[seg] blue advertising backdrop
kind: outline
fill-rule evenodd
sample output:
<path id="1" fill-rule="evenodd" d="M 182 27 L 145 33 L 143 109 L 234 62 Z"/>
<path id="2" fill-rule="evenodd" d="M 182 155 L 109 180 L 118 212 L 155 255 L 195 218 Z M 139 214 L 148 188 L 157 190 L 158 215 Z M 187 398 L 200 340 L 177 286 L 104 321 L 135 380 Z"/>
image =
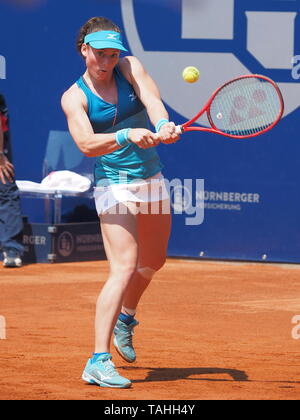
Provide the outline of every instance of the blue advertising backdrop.
<path id="1" fill-rule="evenodd" d="M 230 140 L 217 135 L 193 133 L 184 135 L 175 145 L 159 145 L 159 152 L 165 166 L 164 174 L 169 181 L 177 179 L 183 188 L 174 188 L 172 194 L 174 211 L 173 228 L 168 255 L 205 258 L 224 259 L 300 262 L 300 214 L 299 137 L 297 126 L 300 119 L 300 0 L 71 0 L 3 0 L 0 5 L 0 89 L 6 96 L 10 112 L 15 164 L 18 179 L 40 182 L 49 133 L 68 130 L 60 105 L 61 94 L 83 73 L 84 63 L 75 48 L 75 39 L 81 25 L 92 16 L 108 16 L 124 30 L 124 41 L 130 53 L 139 57 L 158 84 L 171 118 L 178 124 L 193 116 L 204 104 L 215 89 L 224 82 L 241 74 L 254 73 L 264 74 L 275 80 L 282 90 L 286 106 L 284 118 L 274 130 L 260 137 L 243 141 Z M 37 200 L 34 205 L 24 200 L 21 205 L 32 221 L 41 222 L 43 217 L 43 207 Z M 201 73 L 200 81 L 192 85 L 185 83 L 181 76 L 183 68 L 189 65 L 197 66 Z M 204 192 L 197 191 L 196 179 L 204 179 Z M 74 200 L 65 202 L 68 211 L 77 204 Z M 196 217 L 200 211 L 204 211 L 204 219 Z M 93 210 L 93 202 L 87 203 Z"/>

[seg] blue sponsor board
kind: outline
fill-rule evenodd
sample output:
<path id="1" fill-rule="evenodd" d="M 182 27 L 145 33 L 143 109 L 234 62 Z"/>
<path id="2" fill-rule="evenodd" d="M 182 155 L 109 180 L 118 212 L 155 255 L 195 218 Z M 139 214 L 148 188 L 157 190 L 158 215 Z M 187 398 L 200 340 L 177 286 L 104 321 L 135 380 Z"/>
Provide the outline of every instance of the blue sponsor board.
<path id="1" fill-rule="evenodd" d="M 124 31 L 125 43 L 131 54 L 138 56 L 158 84 L 172 120 L 179 124 L 194 116 L 209 98 L 212 92 L 227 80 L 243 74 L 254 73 L 263 74 L 277 81 L 286 102 L 284 118 L 271 132 L 250 140 L 238 141 L 207 133 L 184 134 L 181 141 L 171 146 L 159 145 L 159 152 L 165 166 L 164 173 L 168 180 L 180 179 L 183 185 L 186 180 L 193 180 L 190 194 L 194 207 L 204 209 L 204 218 L 199 217 L 200 224 L 188 224 L 184 196 L 176 195 L 173 204 L 175 210 L 169 255 L 179 256 L 246 260 L 300 262 L 300 227 L 299 135 L 297 127 L 300 117 L 300 1 L 278 0 L 196 0 L 72 0 L 72 9 L 68 0 L 35 0 L 30 7 L 17 6 L 12 2 L 1 2 L 0 89 L 6 96 L 10 110 L 17 178 L 40 182 L 49 133 L 53 131 L 67 131 L 66 121 L 60 107 L 60 96 L 84 71 L 84 63 L 75 48 L 75 40 L 79 27 L 91 16 L 103 15 L 113 19 Z M 188 64 L 198 67 L 201 74 L 198 83 L 188 84 L 182 80 L 181 72 Z M 43 211 L 36 206 L 28 208 L 24 202 L 24 212 L 29 213 L 32 220 L 41 220 Z M 197 179 L 204 180 L 203 192 L 195 188 Z M 206 118 L 201 118 L 201 124 L 207 125 Z M 12 35 L 11 22 L 15 25 Z"/>
<path id="2" fill-rule="evenodd" d="M 52 240 L 52 236 L 47 225 L 45 224 L 27 224 L 27 222 L 24 226 L 23 236 L 24 252 L 23 262 L 26 264 L 29 263 L 46 263 L 54 261 L 51 256 L 53 255 L 52 248 L 53 244 Z"/>
<path id="3" fill-rule="evenodd" d="M 106 259 L 102 238 L 100 232 L 98 223 L 90 222 L 92 223 L 73 223 L 53 225 L 41 224 L 36 223 L 30 224 L 25 224 L 23 242 L 25 250 L 24 257 L 24 263 L 57 263 L 83 261 L 92 261 Z"/>

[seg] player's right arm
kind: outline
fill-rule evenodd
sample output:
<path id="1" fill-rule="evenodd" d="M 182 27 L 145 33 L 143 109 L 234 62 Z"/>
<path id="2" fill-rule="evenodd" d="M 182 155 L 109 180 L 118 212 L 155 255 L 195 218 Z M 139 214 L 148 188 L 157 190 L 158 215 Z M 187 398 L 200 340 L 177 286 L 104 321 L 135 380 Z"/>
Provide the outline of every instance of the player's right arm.
<path id="1" fill-rule="evenodd" d="M 90 157 L 100 156 L 101 155 L 111 153 L 119 148 L 115 140 L 115 133 L 99 134 L 95 134 L 87 114 L 87 105 L 85 95 L 77 86 L 73 85 L 70 89 L 63 94 L 61 101 L 62 108 L 66 116 L 70 133 L 81 152 Z"/>
<path id="2" fill-rule="evenodd" d="M 61 101 L 62 108 L 66 116 L 70 133 L 81 152 L 85 154 L 88 157 L 95 157 L 111 153 L 120 148 L 116 142 L 115 137 L 115 133 L 107 133 L 95 134 L 87 114 L 87 107 L 86 98 L 83 92 L 74 84 L 70 89 L 63 94 Z M 152 147 L 157 141 L 154 136 L 149 130 L 143 129 L 131 129 L 129 133 L 130 140 L 142 148 Z"/>

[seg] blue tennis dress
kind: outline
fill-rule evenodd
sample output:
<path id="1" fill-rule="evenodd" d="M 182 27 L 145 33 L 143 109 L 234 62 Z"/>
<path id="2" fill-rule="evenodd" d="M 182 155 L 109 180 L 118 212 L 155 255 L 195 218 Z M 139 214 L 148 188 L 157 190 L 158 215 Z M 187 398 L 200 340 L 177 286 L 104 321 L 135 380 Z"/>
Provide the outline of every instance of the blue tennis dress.
<path id="1" fill-rule="evenodd" d="M 145 107 L 135 93 L 133 87 L 124 76 L 117 66 L 114 71 L 114 75 L 118 91 L 118 105 L 112 104 L 105 101 L 93 93 L 87 85 L 82 77 L 77 81 L 77 85 L 81 88 L 87 97 L 88 107 L 88 116 L 95 133 L 104 133 L 115 132 L 124 128 L 145 128 L 149 129 L 149 122 L 147 113 Z M 137 179 L 147 179 L 159 173 L 163 167 L 155 147 L 147 149 L 142 149 L 133 143 L 131 143 L 111 153 L 100 156 L 96 159 L 94 174 L 95 176 L 95 185 L 99 186 L 107 184 L 129 183 Z M 116 115 L 115 126 L 113 124 Z"/>

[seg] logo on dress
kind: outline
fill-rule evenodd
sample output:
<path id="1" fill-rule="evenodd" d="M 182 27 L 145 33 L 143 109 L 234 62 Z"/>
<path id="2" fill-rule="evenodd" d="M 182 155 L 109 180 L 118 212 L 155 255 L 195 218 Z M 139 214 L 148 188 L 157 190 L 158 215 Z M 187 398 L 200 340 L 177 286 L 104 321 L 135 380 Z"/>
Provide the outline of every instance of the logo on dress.
<path id="1" fill-rule="evenodd" d="M 131 102 L 135 101 L 137 98 L 136 94 L 134 92 L 130 94 L 129 97 L 131 100 Z"/>

